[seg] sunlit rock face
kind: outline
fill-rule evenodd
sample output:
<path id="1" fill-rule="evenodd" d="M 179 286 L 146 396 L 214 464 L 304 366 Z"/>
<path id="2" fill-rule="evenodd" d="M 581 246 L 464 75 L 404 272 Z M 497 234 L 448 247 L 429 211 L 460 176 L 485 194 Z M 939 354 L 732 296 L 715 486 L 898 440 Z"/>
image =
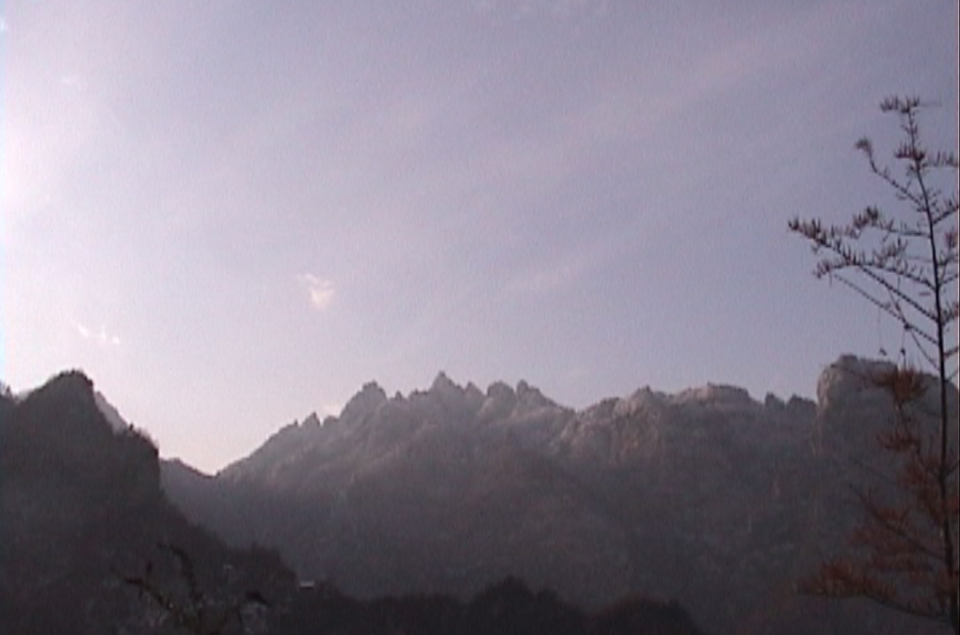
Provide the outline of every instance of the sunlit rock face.
<path id="1" fill-rule="evenodd" d="M 524 381 L 513 387 L 498 381 L 483 391 L 471 384 L 462 387 L 441 372 L 428 390 L 389 398 L 377 384 L 366 384 L 339 416 L 319 423 L 314 415 L 280 430 L 258 450 L 207 482 L 194 478 L 167 478 L 167 491 L 194 518 L 233 542 L 275 545 L 304 578 L 332 580 L 349 592 L 365 596 L 407 592 L 446 592 L 467 596 L 510 574 L 556 590 L 565 598 L 595 607 L 632 592 L 679 601 L 702 624 L 719 633 L 738 631 L 792 633 L 819 632 L 825 621 L 844 632 L 896 632 L 901 624 L 866 612 L 855 617 L 794 594 L 796 579 L 813 571 L 819 559 L 841 547 L 856 516 L 847 485 L 856 479 L 847 456 L 872 452 L 877 418 L 890 415 L 890 400 L 861 374 L 887 368 L 883 364 L 845 357 L 825 369 L 817 385 L 818 401 L 768 395 L 760 402 L 740 388 L 715 383 L 669 395 L 646 386 L 625 397 L 605 399 L 579 412 L 556 404 Z"/>
<path id="2" fill-rule="evenodd" d="M 824 369 L 817 384 L 817 400 L 822 411 L 834 407 L 839 403 L 860 399 L 866 394 L 882 398 L 883 394 L 874 390 L 877 381 L 882 375 L 892 373 L 897 367 L 889 361 L 868 360 L 848 355 L 844 355 Z"/>

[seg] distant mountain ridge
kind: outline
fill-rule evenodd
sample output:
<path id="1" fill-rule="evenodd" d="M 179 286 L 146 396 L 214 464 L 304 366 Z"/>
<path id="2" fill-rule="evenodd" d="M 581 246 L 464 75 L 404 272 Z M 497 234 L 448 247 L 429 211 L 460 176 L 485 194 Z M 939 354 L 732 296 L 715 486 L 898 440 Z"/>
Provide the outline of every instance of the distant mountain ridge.
<path id="1" fill-rule="evenodd" d="M 364 597 L 413 592 L 444 592 L 464 597 L 509 574 L 558 591 L 564 598 L 595 607 L 632 592 L 678 600 L 696 619 L 717 632 L 780 632 L 824 632 L 823 624 L 840 624 L 843 632 L 895 632 L 900 623 L 857 603 L 841 609 L 796 595 L 793 584 L 825 554 L 839 549 L 857 513 L 843 484 L 856 480 L 845 457 L 866 442 L 883 422 L 888 403 L 869 379 L 890 365 L 846 356 L 829 366 L 820 377 L 817 402 L 799 398 L 754 400 L 741 388 L 713 384 L 670 395 L 647 388 L 576 411 L 557 404 L 523 381 L 514 388 L 497 381 L 484 392 L 472 384 L 460 387 L 441 372 L 428 390 L 389 398 L 377 383 L 367 383 L 345 406 L 340 416 L 321 420 L 314 414 L 281 429 L 250 455 L 209 478 L 169 462 L 162 469 L 166 492 L 189 516 L 236 545 L 255 543 L 275 546 L 303 578 L 333 581 L 346 591 Z"/>

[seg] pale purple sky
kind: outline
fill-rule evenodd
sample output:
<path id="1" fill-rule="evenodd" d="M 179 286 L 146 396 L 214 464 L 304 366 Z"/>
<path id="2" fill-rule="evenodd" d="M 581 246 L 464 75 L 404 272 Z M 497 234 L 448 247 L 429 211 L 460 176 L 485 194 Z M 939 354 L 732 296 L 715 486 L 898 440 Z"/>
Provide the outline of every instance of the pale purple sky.
<path id="1" fill-rule="evenodd" d="M 427 388 L 440 369 L 459 383 L 526 380 L 559 402 L 577 408 L 648 385 L 669 392 L 709 382 L 743 385 L 758 399 L 766 393 L 813 395 L 819 371 L 844 351 L 868 356 L 900 347 L 900 333 L 860 299 L 811 277 L 814 261 L 805 244 L 785 229 L 794 214 L 842 220 L 866 204 L 891 201 L 852 146 L 867 134 L 885 159 L 897 135 L 896 120 L 878 111 L 879 100 L 896 92 L 942 104 L 923 113 L 923 131 L 935 148 L 955 148 L 957 136 L 957 2 L 950 0 L 870 0 L 678 2 L 563 0 L 272 2 L 265 0 L 153 0 L 149 1 L 9 0 L 0 4 L 0 97 L 2 101 L 2 330 L 0 378 L 16 390 L 32 388 L 64 368 L 82 368 L 123 415 L 157 440 L 162 450 L 210 472 L 248 453 L 277 428 L 312 412 L 334 412 L 369 379 L 391 392 Z"/>

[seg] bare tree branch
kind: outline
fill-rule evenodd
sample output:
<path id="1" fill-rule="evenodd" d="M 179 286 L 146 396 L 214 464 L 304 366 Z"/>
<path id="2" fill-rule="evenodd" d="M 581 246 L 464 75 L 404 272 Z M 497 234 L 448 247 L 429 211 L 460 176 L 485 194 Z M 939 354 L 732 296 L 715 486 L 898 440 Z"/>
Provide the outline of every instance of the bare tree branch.
<path id="1" fill-rule="evenodd" d="M 913 347 L 936 372 L 937 409 L 925 407 L 926 379 L 907 365 L 896 369 L 888 376 L 875 379 L 892 396 L 894 416 L 889 428 L 877 435 L 878 447 L 889 456 L 885 472 L 870 468 L 876 482 L 886 487 L 883 495 L 877 490 L 855 490 L 865 519 L 852 536 L 850 555 L 824 562 L 816 575 L 800 584 L 805 592 L 831 597 L 863 597 L 903 613 L 947 623 L 960 635 L 960 495 L 956 475 L 959 468 L 956 442 L 960 432 L 956 413 L 948 413 L 948 392 L 956 393 L 958 347 L 955 328 L 960 312 L 958 296 L 958 192 L 945 196 L 932 179 L 933 170 L 947 170 L 955 185 L 958 162 L 956 152 L 929 152 L 921 141 L 918 116 L 922 103 L 918 98 L 891 97 L 881 102 L 881 110 L 897 115 L 903 139 L 892 155 L 902 170 L 902 178 L 878 161 L 872 142 L 861 138 L 855 146 L 866 158 L 871 172 L 891 188 L 895 198 L 910 208 L 900 219 L 888 218 L 876 206 L 868 206 L 846 225 L 825 227 L 819 220 L 792 219 L 787 226 L 810 242 L 814 254 L 829 253 L 817 263 L 816 276 L 837 279 L 897 322 L 909 336 Z M 863 281 L 848 279 L 846 271 Z"/>

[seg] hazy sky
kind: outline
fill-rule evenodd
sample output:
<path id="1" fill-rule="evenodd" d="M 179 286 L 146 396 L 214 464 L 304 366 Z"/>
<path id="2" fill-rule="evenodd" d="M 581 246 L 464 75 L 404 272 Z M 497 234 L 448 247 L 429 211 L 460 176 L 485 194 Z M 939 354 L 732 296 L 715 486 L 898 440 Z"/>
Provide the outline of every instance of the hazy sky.
<path id="1" fill-rule="evenodd" d="M 648 385 L 669 392 L 710 382 L 743 385 L 754 395 L 813 395 L 819 371 L 844 351 L 870 356 L 900 347 L 900 334 L 863 301 L 812 277 L 813 256 L 785 227 L 792 215 L 845 219 L 864 205 L 891 201 L 852 146 L 860 136 L 871 136 L 885 159 L 897 137 L 896 121 L 876 107 L 890 93 L 914 94 L 941 105 L 923 112 L 923 131 L 935 148 L 955 147 L 957 136 L 957 3 L 952 0 L 694 1 L 494 0 L 269 1 L 265 0 L 8 0 L 0 5 L 0 97 L 2 101 L 2 332 L 0 378 L 16 390 L 32 388 L 64 368 L 82 368 L 126 417 L 158 440 L 161 451 L 211 471 L 249 452 L 279 427 L 312 412 L 334 412 L 369 379 L 391 392 L 427 388 L 441 369 L 459 383 L 526 380 L 559 402 L 577 408 Z"/>

